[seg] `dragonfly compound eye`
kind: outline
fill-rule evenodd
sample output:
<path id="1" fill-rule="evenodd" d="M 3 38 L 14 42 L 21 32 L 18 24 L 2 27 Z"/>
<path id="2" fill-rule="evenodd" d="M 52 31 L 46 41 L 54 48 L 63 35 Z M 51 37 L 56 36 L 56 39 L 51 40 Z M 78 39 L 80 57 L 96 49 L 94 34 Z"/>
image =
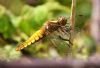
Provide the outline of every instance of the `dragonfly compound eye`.
<path id="1" fill-rule="evenodd" d="M 66 25 L 67 19 L 65 17 L 61 17 L 59 18 L 58 19 L 58 24 L 62 26 Z"/>

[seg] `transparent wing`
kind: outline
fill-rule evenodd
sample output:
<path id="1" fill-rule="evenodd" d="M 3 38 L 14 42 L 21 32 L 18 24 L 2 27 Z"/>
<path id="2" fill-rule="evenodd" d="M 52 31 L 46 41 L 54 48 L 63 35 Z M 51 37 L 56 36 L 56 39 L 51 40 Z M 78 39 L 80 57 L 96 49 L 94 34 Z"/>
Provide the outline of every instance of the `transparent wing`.
<path id="1" fill-rule="evenodd" d="M 70 33 L 68 32 L 69 31 L 64 28 L 66 27 L 62 27 L 60 28 L 56 31 L 45 37 L 46 41 L 44 42 L 47 42 L 49 46 L 49 47 L 53 47 L 57 49 L 59 53 L 60 51 L 61 55 L 63 52 L 64 55 L 70 53 L 70 44 L 71 46 L 69 39 L 70 41 Z"/>

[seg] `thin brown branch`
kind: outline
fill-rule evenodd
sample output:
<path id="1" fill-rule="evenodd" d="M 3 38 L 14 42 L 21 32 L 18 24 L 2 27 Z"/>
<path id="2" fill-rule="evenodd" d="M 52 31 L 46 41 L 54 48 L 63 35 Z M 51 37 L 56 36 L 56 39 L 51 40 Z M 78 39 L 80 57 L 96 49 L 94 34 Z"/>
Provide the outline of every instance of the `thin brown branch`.
<path id="1" fill-rule="evenodd" d="M 73 36 L 74 38 L 73 34 L 74 36 L 74 31 L 75 21 L 76 9 L 76 0 L 72 0 L 71 11 L 70 21 L 72 30 L 71 33 L 71 38 L 72 36 L 71 41 L 73 41 Z"/>
<path id="2" fill-rule="evenodd" d="M 75 11 L 76 7 L 76 0 L 72 0 L 71 11 L 70 22 L 71 20 L 71 25 L 74 29 L 75 20 L 76 10 Z"/>

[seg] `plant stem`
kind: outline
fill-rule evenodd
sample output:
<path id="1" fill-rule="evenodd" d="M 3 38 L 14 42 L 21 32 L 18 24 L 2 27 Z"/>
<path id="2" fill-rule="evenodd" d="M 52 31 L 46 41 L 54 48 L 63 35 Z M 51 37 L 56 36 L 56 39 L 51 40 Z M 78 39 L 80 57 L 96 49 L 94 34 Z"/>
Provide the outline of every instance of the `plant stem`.
<path id="1" fill-rule="evenodd" d="M 76 9 L 76 0 L 72 0 L 71 11 L 70 21 L 71 25 L 71 30 L 72 28 L 71 33 L 71 43 L 73 41 L 74 35 L 74 31 L 75 21 Z"/>

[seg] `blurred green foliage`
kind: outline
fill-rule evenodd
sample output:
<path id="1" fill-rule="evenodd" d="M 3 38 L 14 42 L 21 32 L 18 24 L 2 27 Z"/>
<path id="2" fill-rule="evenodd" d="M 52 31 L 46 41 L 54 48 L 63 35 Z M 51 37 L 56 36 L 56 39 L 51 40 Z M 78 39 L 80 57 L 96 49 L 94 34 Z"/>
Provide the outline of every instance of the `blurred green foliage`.
<path id="1" fill-rule="evenodd" d="M 77 0 L 76 5 L 77 3 L 76 8 L 76 19 L 75 23 L 76 21 L 75 28 L 77 30 L 79 30 L 83 28 L 86 23 L 86 21 L 90 19 L 91 15 L 92 7 L 91 1 L 89 0 L 84 0 L 84 2 L 80 0 Z M 88 22 L 87 21 L 87 23 L 88 23 Z"/>
<path id="2" fill-rule="evenodd" d="M 23 53 L 23 55 L 27 54 L 34 57 L 49 57 L 54 55 L 54 57 L 56 53 L 57 57 L 60 57 L 60 55 L 66 56 L 65 52 L 67 52 L 69 50 L 68 47 L 65 46 L 65 44 L 58 45 L 55 49 L 57 50 L 55 50 L 50 46 L 47 45 L 47 43 L 41 44 L 43 43 L 39 43 L 35 44 L 38 46 L 32 46 L 25 48 L 22 52 L 17 54 L 18 53 L 14 50 L 16 46 L 19 42 L 22 42 L 22 40 L 26 40 L 29 36 L 36 31 L 48 20 L 54 19 L 60 16 L 66 16 L 64 17 L 68 18 L 70 17 L 71 9 L 71 0 L 40 0 L 42 1 L 37 0 L 37 1 L 37 6 L 34 0 L 32 2 L 29 0 L 17 0 L 11 1 L 13 0 L 8 0 L 6 4 L 5 1 L 6 0 L 0 0 L 0 44 L 4 43 L 2 44 L 4 45 L 0 45 L 1 46 L 0 49 L 1 53 L 0 54 L 0 58 L 4 57 L 4 55 L 7 56 L 9 55 L 9 57 L 5 57 L 6 60 L 6 58 L 10 59 L 12 56 L 12 59 L 15 58 L 15 59 L 21 56 L 21 53 Z M 84 26 L 87 20 L 90 18 L 91 14 L 91 4 L 90 0 L 84 0 L 84 2 L 81 0 L 77 0 L 76 15 L 76 22 L 75 29 L 81 30 Z M 95 48 L 93 49 L 91 49 L 92 46 L 93 44 L 90 37 L 82 37 L 81 39 L 85 39 L 86 45 L 88 45 L 90 46 L 85 48 L 90 48 L 89 50 L 95 50 Z M 76 42 L 74 45 L 73 43 L 73 52 L 75 51 L 76 53 L 73 54 L 78 54 L 77 51 L 79 48 L 76 47 L 79 47 L 79 43 L 78 45 Z M 14 40 L 10 43 L 7 42 L 10 42 L 6 40 Z M 86 52 L 92 53 L 87 49 Z M 90 55 L 91 54 L 86 54 L 86 56 Z M 6 45 L 10 44 L 8 45 L 10 46 L 6 46 Z M 38 2 L 42 2 L 40 3 L 38 3 Z M 79 41 L 80 38 L 78 38 Z M 82 44 L 80 44 L 80 45 L 84 45 Z M 84 48 L 82 49 L 83 51 L 84 49 Z M 51 53 L 54 52 L 54 54 Z M 17 57 L 14 57 L 15 55 Z M 77 40 L 76 38 L 75 40 Z M 7 49 L 5 48 L 7 47 Z M 8 49 L 9 47 L 9 51 Z M 2 42 L 3 41 L 5 42 Z M 10 54 L 11 53 L 13 54 Z"/>
<path id="3" fill-rule="evenodd" d="M 72 48 L 73 52 L 72 50 L 73 54 L 74 57 L 82 59 L 83 58 L 84 59 L 88 58 L 88 56 L 93 54 L 95 52 L 96 48 L 94 42 L 91 37 L 86 34 L 82 32 L 80 33 L 78 33 L 73 42 L 74 46 Z"/>
<path id="4" fill-rule="evenodd" d="M 12 45 L 13 46 L 9 45 L 5 45 L 5 47 L 1 46 L 0 47 L 0 60 L 5 61 L 16 60 L 20 58 L 21 56 L 21 52 L 17 52 L 15 51 L 15 47 Z"/>

